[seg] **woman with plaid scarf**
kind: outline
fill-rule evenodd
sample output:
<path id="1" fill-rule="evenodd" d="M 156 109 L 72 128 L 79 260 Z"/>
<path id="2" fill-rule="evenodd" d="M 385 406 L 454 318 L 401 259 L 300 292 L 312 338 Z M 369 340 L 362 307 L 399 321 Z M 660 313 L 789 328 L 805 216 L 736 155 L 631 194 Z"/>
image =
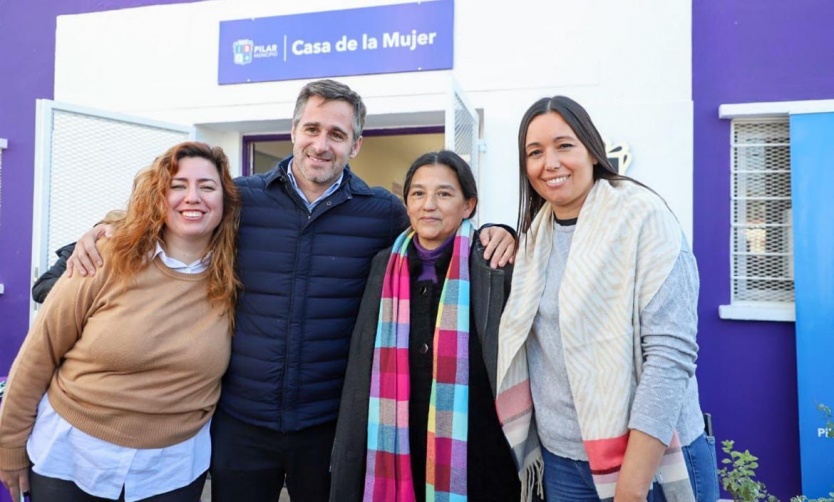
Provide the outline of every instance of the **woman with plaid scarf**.
<path id="1" fill-rule="evenodd" d="M 511 269 L 490 269 L 470 219 L 477 204 L 476 182 L 467 162 L 451 151 L 427 153 L 416 160 L 407 172 L 403 191 L 411 226 L 396 241 L 394 245 L 375 256 L 353 335 L 332 460 L 331 501 L 397 502 L 446 500 L 519 501 L 520 485 L 507 441 L 503 436 L 494 405 L 494 388 L 498 323 L 508 292 Z"/>

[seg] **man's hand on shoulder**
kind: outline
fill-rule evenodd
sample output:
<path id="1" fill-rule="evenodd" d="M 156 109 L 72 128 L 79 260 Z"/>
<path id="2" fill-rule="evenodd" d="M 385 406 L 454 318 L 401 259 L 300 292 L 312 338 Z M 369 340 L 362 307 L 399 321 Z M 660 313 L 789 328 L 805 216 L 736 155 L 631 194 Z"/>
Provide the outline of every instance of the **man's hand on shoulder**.
<path id="1" fill-rule="evenodd" d="M 103 265 L 103 260 L 97 248 L 96 241 L 100 238 L 111 238 L 114 227 L 110 224 L 100 224 L 84 234 L 77 242 L 73 253 L 67 261 L 67 265 L 66 276 L 71 277 L 76 270 L 81 276 L 94 276 L 97 269 Z"/>

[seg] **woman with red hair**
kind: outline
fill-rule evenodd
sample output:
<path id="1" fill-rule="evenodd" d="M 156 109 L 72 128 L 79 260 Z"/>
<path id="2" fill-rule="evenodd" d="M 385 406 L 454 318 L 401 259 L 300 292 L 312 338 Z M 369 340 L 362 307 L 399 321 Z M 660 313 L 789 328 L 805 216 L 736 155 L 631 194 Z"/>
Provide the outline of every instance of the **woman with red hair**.
<path id="1" fill-rule="evenodd" d="M 239 284 L 234 269 L 236 235 L 241 202 L 229 172 L 228 159 L 221 149 L 193 141 L 174 146 L 137 175 L 125 218 L 102 248 L 107 264 L 92 278 L 62 276 L 52 290 L 13 364 L 0 415 L 0 478 L 15 500 L 28 491 L 33 502 L 123 500 L 198 502 L 211 458 L 209 426 L 220 392 L 220 380 L 228 364 L 235 303 Z"/>

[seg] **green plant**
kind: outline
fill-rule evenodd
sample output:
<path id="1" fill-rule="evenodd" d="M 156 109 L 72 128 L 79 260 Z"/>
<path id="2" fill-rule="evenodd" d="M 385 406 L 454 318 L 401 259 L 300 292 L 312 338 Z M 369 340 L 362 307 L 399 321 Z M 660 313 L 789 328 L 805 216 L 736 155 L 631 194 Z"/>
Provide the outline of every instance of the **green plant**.
<path id="1" fill-rule="evenodd" d="M 746 450 L 742 452 L 734 450 L 734 440 L 722 441 L 722 450 L 729 458 L 722 459 L 723 467 L 718 472 L 721 484 L 724 490 L 730 494 L 735 502 L 756 502 L 763 499 L 769 502 L 779 502 L 776 497 L 768 493 L 765 484 L 760 481 L 755 480 L 755 472 L 758 467 L 758 458 Z M 825 437 L 834 438 L 834 414 L 830 406 L 820 403 L 816 407 L 825 419 Z M 834 492 L 830 492 L 828 497 L 810 499 L 803 495 L 791 497 L 791 502 L 834 502 Z"/>
<path id="2" fill-rule="evenodd" d="M 830 407 L 822 403 L 817 405 L 817 408 L 824 417 L 825 419 L 826 437 L 834 438 L 834 420 L 832 420 L 832 411 Z"/>
<path id="3" fill-rule="evenodd" d="M 758 466 L 758 458 L 746 450 L 742 452 L 734 450 L 734 441 L 725 439 L 722 443 L 722 450 L 730 457 L 722 459 L 723 466 L 718 472 L 723 489 L 729 493 L 735 502 L 755 502 L 763 499 L 769 502 L 778 502 L 777 498 L 767 492 L 765 484 L 754 479 L 756 470 Z"/>
<path id="4" fill-rule="evenodd" d="M 825 420 L 825 425 L 826 437 L 830 438 L 834 438 L 834 420 L 832 420 L 832 411 L 830 407 L 820 402 L 816 407 L 823 416 Z M 806 496 L 802 495 L 791 498 L 791 502 L 834 502 L 834 492 L 830 492 L 828 497 L 824 497 L 816 499 L 808 499 Z"/>
<path id="5" fill-rule="evenodd" d="M 825 497 L 816 499 L 809 499 L 804 495 L 792 497 L 790 502 L 834 502 L 834 492 L 829 493 L 829 497 Z"/>

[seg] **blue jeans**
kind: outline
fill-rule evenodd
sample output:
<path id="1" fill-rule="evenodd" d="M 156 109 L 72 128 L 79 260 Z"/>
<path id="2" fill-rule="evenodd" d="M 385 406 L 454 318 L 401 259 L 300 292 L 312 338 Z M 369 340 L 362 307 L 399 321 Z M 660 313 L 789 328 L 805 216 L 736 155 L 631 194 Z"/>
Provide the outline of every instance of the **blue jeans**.
<path id="1" fill-rule="evenodd" d="M 588 462 L 573 460 L 558 456 L 542 448 L 544 460 L 544 485 L 546 502 L 600 502 L 596 491 Z M 719 496 L 715 439 L 702 434 L 689 445 L 682 448 L 684 458 L 696 501 L 701 502 L 715 502 Z M 655 482 L 646 499 L 650 502 L 665 502 L 666 500 L 659 485 Z"/>

